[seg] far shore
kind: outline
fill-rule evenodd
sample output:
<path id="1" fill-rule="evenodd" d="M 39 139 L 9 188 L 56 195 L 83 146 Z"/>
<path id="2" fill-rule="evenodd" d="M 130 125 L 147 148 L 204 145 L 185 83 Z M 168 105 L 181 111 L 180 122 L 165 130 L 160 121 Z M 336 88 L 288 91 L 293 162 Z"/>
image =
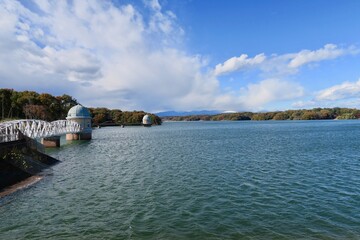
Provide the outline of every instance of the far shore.
<path id="1" fill-rule="evenodd" d="M 197 115 L 163 116 L 161 117 L 162 121 L 225 121 L 246 121 L 250 120 L 254 121 L 273 120 L 351 120 L 360 119 L 360 109 L 342 108 L 334 107 L 336 108 L 317 108 L 311 109 L 289 110 L 284 111 L 264 112 L 245 112 L 223 113 L 212 115 L 207 114 L 205 115 Z"/>

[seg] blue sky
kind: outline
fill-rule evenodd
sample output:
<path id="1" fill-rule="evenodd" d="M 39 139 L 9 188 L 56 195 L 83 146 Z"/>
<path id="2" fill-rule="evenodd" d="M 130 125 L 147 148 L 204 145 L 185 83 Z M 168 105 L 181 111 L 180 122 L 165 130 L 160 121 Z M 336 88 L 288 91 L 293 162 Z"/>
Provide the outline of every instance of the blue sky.
<path id="1" fill-rule="evenodd" d="M 56 1 L 39 0 L 27 1 L 0 0 L 0 87 L 51 93 L 55 95 L 70 94 L 86 106 L 116 108 L 127 110 L 143 110 L 153 112 L 170 110 L 185 111 L 201 109 L 231 111 L 266 111 L 320 107 L 360 107 L 360 1 L 354 0 L 341 1 L 329 0 L 300 1 L 270 0 L 227 1 L 213 0 L 176 0 Z"/>

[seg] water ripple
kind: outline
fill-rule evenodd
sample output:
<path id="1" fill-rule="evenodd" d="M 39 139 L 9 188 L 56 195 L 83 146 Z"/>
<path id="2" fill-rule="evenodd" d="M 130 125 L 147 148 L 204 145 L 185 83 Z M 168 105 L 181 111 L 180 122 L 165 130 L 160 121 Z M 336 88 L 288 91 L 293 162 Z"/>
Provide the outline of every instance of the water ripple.
<path id="1" fill-rule="evenodd" d="M 360 164 L 358 150 L 360 146 L 360 124 L 356 121 L 339 121 L 295 122 L 241 122 L 165 123 L 162 127 L 142 128 L 138 127 L 116 128 L 110 127 L 96 130 L 92 141 L 75 143 L 49 153 L 64 161 L 53 168 L 54 174 L 33 187 L 1 200 L 0 211 L 2 218 L 0 225 L 0 235 L 2 239 L 41 239 L 45 238 L 64 239 L 263 239 L 360 239 Z"/>

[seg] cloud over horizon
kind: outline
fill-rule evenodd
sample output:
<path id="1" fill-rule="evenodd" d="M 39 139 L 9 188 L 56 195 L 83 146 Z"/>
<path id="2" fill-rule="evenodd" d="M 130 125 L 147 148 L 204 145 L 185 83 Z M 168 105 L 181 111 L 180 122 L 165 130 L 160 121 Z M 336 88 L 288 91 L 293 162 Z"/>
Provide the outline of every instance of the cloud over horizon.
<path id="1" fill-rule="evenodd" d="M 354 98 L 359 98 L 360 96 L 360 78 L 358 81 L 354 82 L 347 82 L 324 89 L 318 92 L 315 99 L 319 101 L 326 101 L 330 100 L 331 101 L 347 99 Z"/>
<path id="2" fill-rule="evenodd" d="M 116 5 L 109 1 L 51 1 L 35 0 L 26 4 L 17 1 L 5 0 L 0 3 L 0 79 L 1 87 L 14 88 L 18 90 L 32 90 L 57 94 L 70 94 L 86 105 L 99 107 L 118 108 L 126 110 L 142 109 L 148 111 L 213 109 L 224 110 L 260 110 L 268 107 L 268 103 L 295 100 L 304 95 L 305 89 L 296 79 L 288 80 L 288 76 L 296 74 L 302 66 L 316 62 L 334 59 L 342 56 L 359 53 L 355 47 L 341 48 L 334 44 L 327 44 L 316 50 L 302 50 L 298 52 L 279 55 L 274 54 L 267 56 L 263 53 L 250 57 L 244 53 L 218 64 L 214 67 L 209 65 L 206 57 L 189 52 L 184 45 L 185 32 L 178 22 L 176 14 L 163 8 L 157 0 L 145 2 L 144 9 L 139 9 L 130 4 Z M 241 88 L 226 89 L 221 86 L 221 79 L 235 72 L 247 72 L 255 69 L 259 71 L 258 78 L 250 83 L 242 84 Z"/>

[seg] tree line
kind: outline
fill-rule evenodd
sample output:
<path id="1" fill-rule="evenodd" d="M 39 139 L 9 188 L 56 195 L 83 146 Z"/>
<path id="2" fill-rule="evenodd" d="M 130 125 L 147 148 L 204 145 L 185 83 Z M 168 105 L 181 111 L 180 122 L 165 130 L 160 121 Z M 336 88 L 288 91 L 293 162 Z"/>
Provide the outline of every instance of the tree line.
<path id="1" fill-rule="evenodd" d="M 162 120 L 167 121 L 229 121 L 254 120 L 313 120 L 336 119 L 360 119 L 360 110 L 351 108 L 340 108 L 336 107 L 334 108 L 316 108 L 312 109 L 290 110 L 283 111 L 265 112 L 256 113 L 250 112 L 225 113 L 214 115 L 203 115 L 183 116 L 179 116 L 163 117 Z"/>
<path id="2" fill-rule="evenodd" d="M 3 121 L 19 119 L 36 119 L 50 121 L 65 119 L 70 108 L 80 103 L 71 96 L 64 94 L 60 96 L 56 96 L 46 93 L 42 93 L 40 94 L 34 91 L 16 91 L 12 89 L 0 89 L 0 121 Z M 143 116 L 147 113 L 141 111 L 123 111 L 116 109 L 111 110 L 106 108 L 88 108 L 91 114 L 93 125 L 109 124 L 126 125 L 136 125 L 141 124 Z M 154 124 L 161 125 L 161 120 L 157 115 L 150 114 Z"/>
<path id="3" fill-rule="evenodd" d="M 21 119 L 39 119 L 48 121 L 52 121 L 60 119 L 65 119 L 67 115 L 68 110 L 72 107 L 78 104 L 77 100 L 70 96 L 65 94 L 61 96 L 54 96 L 50 94 L 46 93 L 39 94 L 39 93 L 32 91 L 16 91 L 12 89 L 0 89 L 0 118 L 3 122 L 4 120 Z"/>
<path id="4" fill-rule="evenodd" d="M 120 125 L 140 125 L 142 122 L 143 117 L 147 114 L 151 117 L 153 124 L 157 125 L 161 125 L 162 121 L 161 118 L 156 115 L 144 112 L 145 111 L 122 111 L 118 109 L 96 108 L 89 108 L 89 110 L 92 116 L 93 125 L 99 126 Z"/>

